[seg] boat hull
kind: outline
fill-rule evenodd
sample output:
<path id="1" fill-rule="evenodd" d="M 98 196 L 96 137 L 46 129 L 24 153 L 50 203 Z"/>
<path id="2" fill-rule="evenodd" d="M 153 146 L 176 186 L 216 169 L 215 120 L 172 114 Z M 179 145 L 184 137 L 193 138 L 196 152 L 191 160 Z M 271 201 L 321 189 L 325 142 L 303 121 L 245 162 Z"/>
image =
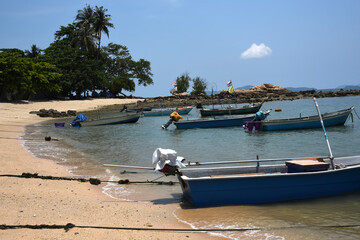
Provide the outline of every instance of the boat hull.
<path id="1" fill-rule="evenodd" d="M 319 117 L 312 117 L 299 119 L 277 120 L 272 120 L 262 121 L 260 129 L 265 131 L 288 130 L 299 129 L 318 128 L 322 127 Z M 344 125 L 353 108 L 351 108 L 341 114 L 328 116 L 324 115 L 323 118 L 323 122 L 325 127 L 341 125 Z"/>
<path id="2" fill-rule="evenodd" d="M 185 176 L 179 176 L 179 180 L 182 188 L 184 197 L 196 207 L 200 207 L 229 204 L 231 205 L 240 204 L 252 204 L 310 198 L 334 195 L 360 190 L 360 165 L 339 169 L 315 172 L 289 173 L 268 174 L 230 177 L 205 177 L 189 178 Z"/>
<path id="3" fill-rule="evenodd" d="M 200 112 L 201 116 L 210 116 L 229 115 L 235 115 L 246 114 L 255 113 L 259 111 L 262 105 L 263 104 L 259 104 L 252 107 L 236 108 L 224 109 L 201 109 Z"/>
<path id="4" fill-rule="evenodd" d="M 246 123 L 244 121 L 253 120 L 255 116 L 255 114 L 250 114 L 242 117 L 224 118 L 217 118 L 207 119 L 201 118 L 203 119 L 185 120 L 181 120 L 178 122 L 174 122 L 175 126 L 179 129 L 203 128 L 227 127 L 242 126 Z"/>
<path id="5" fill-rule="evenodd" d="M 118 116 L 100 119 L 93 120 L 81 122 L 81 126 L 97 126 L 110 125 L 123 124 L 130 123 L 134 123 L 138 121 L 140 117 L 140 113 L 135 113 L 137 114 L 126 114 Z"/>
<path id="6" fill-rule="evenodd" d="M 175 111 L 180 115 L 185 115 L 189 113 L 192 109 L 192 107 L 188 107 L 186 108 L 176 109 L 168 110 L 158 111 L 153 109 L 153 110 L 148 112 L 146 111 L 143 112 L 143 114 L 145 117 L 162 116 L 168 116 Z"/>

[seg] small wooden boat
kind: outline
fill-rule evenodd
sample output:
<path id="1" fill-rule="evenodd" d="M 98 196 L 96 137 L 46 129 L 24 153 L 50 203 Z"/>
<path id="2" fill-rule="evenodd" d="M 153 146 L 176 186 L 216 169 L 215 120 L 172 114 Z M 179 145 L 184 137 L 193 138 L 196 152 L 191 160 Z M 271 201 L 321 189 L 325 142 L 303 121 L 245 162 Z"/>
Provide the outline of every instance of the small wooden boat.
<path id="1" fill-rule="evenodd" d="M 179 115 L 185 115 L 189 113 L 193 108 L 194 107 L 185 107 L 183 108 L 177 108 L 159 109 L 153 109 L 150 111 L 144 111 L 142 112 L 145 117 L 162 116 L 169 116 L 172 112 L 176 111 Z"/>
<path id="2" fill-rule="evenodd" d="M 233 116 L 229 117 L 217 116 L 210 118 L 188 119 L 190 120 L 181 120 L 177 122 L 174 122 L 175 126 L 179 129 L 203 128 L 227 127 L 242 126 L 245 124 L 245 121 L 253 121 L 256 116 L 256 114 L 245 114 L 247 115 Z M 270 110 L 269 110 L 264 113 L 260 111 L 264 116 L 264 120 L 270 112 Z"/>
<path id="3" fill-rule="evenodd" d="M 230 167 L 198 168 L 182 168 L 177 170 L 177 174 L 183 193 L 184 198 L 197 207 L 230 204 L 251 204 L 299 199 L 303 199 L 327 196 L 345 193 L 360 190 L 360 156 L 352 156 L 350 157 L 341 157 L 333 159 L 332 164 L 330 160 L 323 157 L 310 158 L 288 159 L 250 160 L 241 161 L 246 166 Z M 206 165 L 204 164 L 194 163 L 191 165 Z M 248 165 L 255 162 L 253 166 Z"/>
<path id="4" fill-rule="evenodd" d="M 72 124 L 75 127 L 95 126 L 110 125 L 121 124 L 130 123 L 134 123 L 138 121 L 141 115 L 141 113 L 133 113 L 129 114 L 125 113 L 118 113 L 116 114 L 108 115 L 104 117 L 94 118 L 87 118 L 86 116 L 84 121 L 83 119 L 85 118 L 81 118 L 73 121 Z"/>
<path id="5" fill-rule="evenodd" d="M 231 108 L 233 107 L 214 109 L 216 108 L 210 109 L 201 109 L 200 112 L 201 116 L 210 116 L 229 115 L 233 115 L 248 114 L 255 113 L 259 111 L 262 105 L 262 103 L 258 104 L 254 104 L 250 106 L 246 106 L 239 108 Z"/>
<path id="6" fill-rule="evenodd" d="M 322 126 L 318 115 L 311 116 L 295 118 L 283 119 L 268 120 L 264 120 L 260 122 L 247 122 L 247 126 L 250 132 L 253 127 L 253 125 L 257 124 L 257 130 L 271 131 L 278 130 L 306 129 L 311 128 L 321 128 Z M 340 125 L 344 125 L 348 117 L 351 113 L 354 107 L 349 108 L 333 112 L 327 113 L 322 114 L 322 117 L 325 127 Z"/>

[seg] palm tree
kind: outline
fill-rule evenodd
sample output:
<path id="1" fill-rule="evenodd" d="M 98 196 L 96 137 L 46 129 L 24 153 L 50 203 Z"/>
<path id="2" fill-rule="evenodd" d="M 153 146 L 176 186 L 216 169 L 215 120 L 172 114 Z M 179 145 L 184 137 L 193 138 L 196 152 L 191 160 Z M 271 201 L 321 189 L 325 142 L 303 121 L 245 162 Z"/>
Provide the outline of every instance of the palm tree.
<path id="1" fill-rule="evenodd" d="M 87 5 L 86 7 L 81 10 L 78 10 L 78 13 L 76 17 L 75 22 L 78 28 L 77 34 L 76 35 L 77 41 L 80 46 L 80 48 L 86 51 L 88 54 L 90 50 L 95 48 L 96 44 L 94 43 L 97 41 L 96 34 L 93 27 L 94 21 L 94 12 L 90 5 Z"/>
<path id="2" fill-rule="evenodd" d="M 25 55 L 28 57 L 33 58 L 37 58 L 40 54 L 41 56 L 41 51 L 43 51 L 34 44 L 31 46 L 31 50 L 30 51 L 28 50 L 25 51 Z"/>
<path id="3" fill-rule="evenodd" d="M 110 22 L 111 18 L 112 17 L 108 14 L 105 13 L 109 10 L 108 9 L 104 9 L 102 5 L 100 8 L 97 5 L 95 8 L 94 17 L 94 21 L 93 26 L 94 24 L 94 29 L 98 38 L 98 49 L 100 49 L 101 41 L 101 35 L 103 31 L 107 36 L 109 39 L 109 29 L 107 28 L 114 28 L 114 25 Z"/>
<path id="4" fill-rule="evenodd" d="M 89 54 L 91 50 L 96 49 L 96 45 L 95 43 L 97 40 L 96 36 L 95 38 L 95 33 L 92 27 L 91 29 L 90 26 L 84 25 L 76 32 L 76 42 L 78 46 L 88 54 Z"/>
<path id="5" fill-rule="evenodd" d="M 93 7 L 92 9 L 90 5 L 86 5 L 82 10 L 78 10 L 78 13 L 75 20 L 78 25 L 80 26 L 87 25 L 91 26 L 93 24 L 94 20 L 94 12 Z"/>
<path id="6" fill-rule="evenodd" d="M 68 26 L 61 26 L 59 30 L 55 32 L 55 40 L 67 39 L 71 40 L 75 37 L 74 36 L 76 30 L 76 26 L 73 22 L 72 24 L 68 24 Z"/>

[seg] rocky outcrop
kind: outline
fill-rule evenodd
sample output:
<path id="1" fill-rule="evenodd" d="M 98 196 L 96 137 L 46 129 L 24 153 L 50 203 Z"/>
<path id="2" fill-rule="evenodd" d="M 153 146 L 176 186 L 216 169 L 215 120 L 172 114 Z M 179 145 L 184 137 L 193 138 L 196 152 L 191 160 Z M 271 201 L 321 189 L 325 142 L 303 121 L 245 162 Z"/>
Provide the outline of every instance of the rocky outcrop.
<path id="1" fill-rule="evenodd" d="M 142 102 L 138 102 L 138 106 L 142 107 L 146 107 L 150 106 L 155 108 L 158 107 L 179 107 L 192 105 L 195 106 L 199 103 L 203 105 L 220 104 L 248 103 L 252 103 L 264 101 L 273 101 L 292 100 L 315 97 L 319 98 L 330 97 L 334 97 L 353 96 L 360 95 L 360 90 L 356 89 L 333 91 L 319 91 L 313 90 L 294 92 L 283 87 L 274 85 L 270 83 L 263 83 L 262 85 L 253 87 L 248 90 L 235 90 L 232 94 L 225 90 L 224 90 L 217 94 L 213 95 L 203 95 L 195 96 L 183 94 L 167 96 L 163 97 L 147 98 Z"/>
<path id="2" fill-rule="evenodd" d="M 69 110 L 66 112 L 60 112 L 54 109 L 47 109 L 49 110 L 43 109 L 38 110 L 40 111 L 31 111 L 30 114 L 36 114 L 41 117 L 48 117 L 57 118 L 61 117 L 76 116 L 76 110 Z"/>

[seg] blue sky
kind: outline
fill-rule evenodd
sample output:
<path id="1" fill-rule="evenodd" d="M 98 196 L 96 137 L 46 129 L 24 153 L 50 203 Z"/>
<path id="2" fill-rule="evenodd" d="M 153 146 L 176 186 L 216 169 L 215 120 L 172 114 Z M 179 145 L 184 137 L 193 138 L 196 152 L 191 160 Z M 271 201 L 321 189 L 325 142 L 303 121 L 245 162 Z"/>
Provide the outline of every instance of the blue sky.
<path id="1" fill-rule="evenodd" d="M 33 43 L 44 50 L 54 39 L 54 34 L 59 28 L 73 22 L 78 10 L 84 8 L 86 4 L 104 6 L 112 17 L 115 28 L 110 30 L 110 38 L 102 41 L 103 45 L 112 42 L 127 46 L 135 60 L 143 58 L 151 62 L 154 84 L 148 87 L 137 86 L 133 95 L 147 97 L 170 95 L 171 84 L 177 77 L 186 72 L 193 78 L 198 76 L 206 80 L 209 89 L 220 90 L 227 88 L 226 83 L 231 79 L 235 88 L 246 85 L 259 85 L 266 82 L 285 87 L 297 87 L 332 88 L 342 85 L 360 85 L 360 1 L 356 0 L 337 1 L 307 0 L 276 0 L 252 1 L 230 0 L 115 0 L 99 1 L 65 0 L 59 1 L 37 0 L 2 1 L 0 11 L 0 48 L 18 48 L 27 51 Z"/>

